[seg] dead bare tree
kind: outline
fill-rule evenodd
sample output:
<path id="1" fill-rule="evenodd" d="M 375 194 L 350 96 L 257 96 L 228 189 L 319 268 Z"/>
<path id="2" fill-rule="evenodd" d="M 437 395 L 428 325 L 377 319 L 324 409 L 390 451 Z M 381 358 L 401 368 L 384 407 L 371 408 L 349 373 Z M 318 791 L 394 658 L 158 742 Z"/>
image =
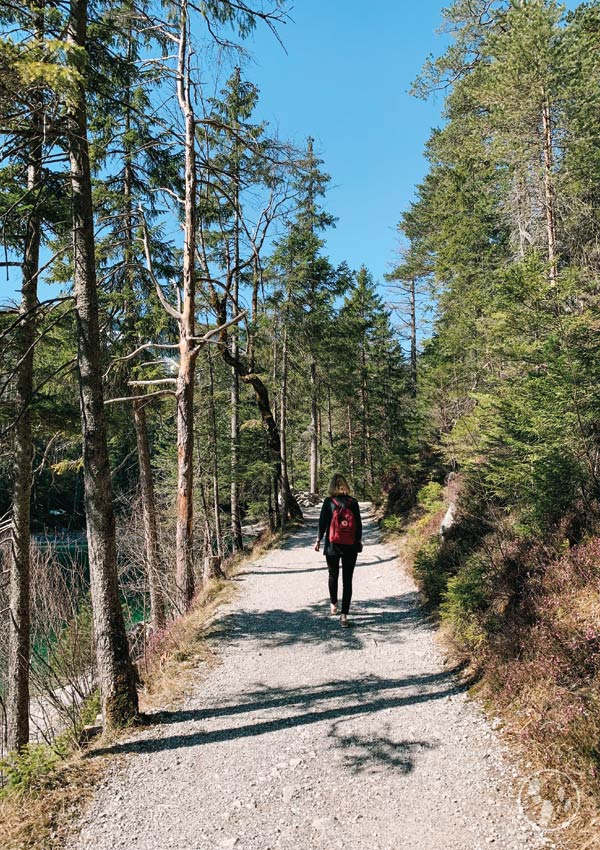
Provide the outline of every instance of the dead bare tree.
<path id="1" fill-rule="evenodd" d="M 211 305 L 223 330 L 219 333 L 219 351 L 224 361 L 236 374 L 239 380 L 252 389 L 267 434 L 268 452 L 273 465 L 277 507 L 281 507 L 284 522 L 290 518 L 302 518 L 302 513 L 283 470 L 280 433 L 271 403 L 267 385 L 260 375 L 255 362 L 255 332 L 259 308 L 259 294 L 264 279 L 261 258 L 264 246 L 273 224 L 286 208 L 292 197 L 285 180 L 274 178 L 270 181 L 267 200 L 252 226 L 244 214 L 238 194 L 231 192 L 227 184 L 216 176 L 210 178 L 209 190 L 228 203 L 235 216 L 236 226 L 240 230 L 246 245 L 246 256 L 241 256 L 237 239 L 234 252 L 225 247 L 224 268 L 213 272 L 207 247 L 208 233 L 200 229 L 199 255 L 203 279 L 207 287 Z M 252 284 L 250 318 L 245 327 L 246 351 L 242 350 L 228 330 L 227 316 L 230 308 L 239 309 L 237 282 L 241 274 L 252 269 Z M 281 164 L 273 160 L 273 173 Z"/>

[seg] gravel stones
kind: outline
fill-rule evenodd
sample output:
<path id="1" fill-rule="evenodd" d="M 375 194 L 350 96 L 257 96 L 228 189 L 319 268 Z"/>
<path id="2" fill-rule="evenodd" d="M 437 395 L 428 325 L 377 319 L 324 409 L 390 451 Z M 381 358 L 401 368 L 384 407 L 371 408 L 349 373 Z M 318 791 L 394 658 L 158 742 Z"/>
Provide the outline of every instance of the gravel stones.
<path id="1" fill-rule="evenodd" d="M 543 841 L 519 815 L 511 770 L 506 764 L 501 744 L 475 703 L 469 701 L 445 664 L 433 630 L 422 615 L 415 586 L 392 551 L 380 543 L 374 520 L 366 516 L 364 549 L 355 572 L 351 629 L 341 630 L 338 618 L 329 616 L 325 559 L 311 549 L 319 508 L 309 508 L 307 527 L 242 572 L 238 598 L 220 610 L 217 649 L 221 664 L 199 674 L 196 691 L 178 711 L 161 713 L 161 725 L 144 729 L 114 749 L 130 755 L 107 776 L 68 850 L 168 850 L 213 850 L 220 847 L 241 850 L 401 850 L 473 850 L 493 846 L 508 850 L 536 850 Z"/>

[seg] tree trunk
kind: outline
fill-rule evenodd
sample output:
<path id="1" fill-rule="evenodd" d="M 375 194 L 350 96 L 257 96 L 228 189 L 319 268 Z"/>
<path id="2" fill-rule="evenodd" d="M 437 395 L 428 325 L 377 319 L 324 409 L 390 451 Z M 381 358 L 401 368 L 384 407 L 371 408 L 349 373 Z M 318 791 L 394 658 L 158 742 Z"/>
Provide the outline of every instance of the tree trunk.
<path id="1" fill-rule="evenodd" d="M 551 287 L 555 286 L 557 277 L 557 267 L 556 212 L 553 179 L 553 142 L 550 109 L 547 95 L 544 91 L 542 111 L 543 149 L 544 173 L 544 188 L 545 198 L 548 257 L 550 269 L 549 280 Z"/>
<path id="2" fill-rule="evenodd" d="M 366 435 L 367 468 L 368 476 L 368 482 L 371 487 L 373 487 L 375 480 L 374 466 L 373 459 L 371 435 L 369 426 L 367 424 Z"/>
<path id="3" fill-rule="evenodd" d="M 180 35 L 177 77 L 177 94 L 185 125 L 184 158 L 184 235 L 182 276 L 183 302 L 180 321 L 180 361 L 176 388 L 177 406 L 177 442 L 178 464 L 176 541 L 176 604 L 180 613 L 187 612 L 194 594 L 193 533 L 193 452 L 194 440 L 193 415 L 195 363 L 197 354 L 193 338 L 195 334 L 195 269 L 197 206 L 196 144 L 195 139 L 196 124 L 191 98 L 188 40 L 188 0 L 181 0 L 180 15 Z"/>
<path id="4" fill-rule="evenodd" d="M 239 495 L 239 445 L 240 441 L 239 422 L 239 378 L 235 369 L 231 367 L 231 413 L 230 432 L 231 436 L 230 455 L 231 481 L 230 497 L 231 505 L 231 529 L 233 550 L 239 552 L 243 549 Z M 239 311 L 238 305 L 240 277 L 240 166 L 238 128 L 238 108 L 234 118 L 236 133 L 234 141 L 234 201 L 235 205 L 234 224 L 234 278 L 233 296 L 235 312 Z M 239 329 L 237 325 L 232 328 L 232 355 L 237 358 L 239 350 Z M 236 108 L 238 102 L 240 82 L 240 69 L 236 67 L 235 74 L 236 98 Z"/>
<path id="5" fill-rule="evenodd" d="M 251 327 L 255 327 L 258 317 L 258 296 L 261 277 L 257 258 L 255 257 L 253 261 L 253 278 L 251 302 Z M 247 360 L 250 372 L 254 372 L 255 368 L 255 356 L 254 333 L 249 331 L 247 343 Z"/>
<path id="6" fill-rule="evenodd" d="M 280 489 L 283 517 L 284 523 L 287 519 L 285 507 L 285 493 L 290 491 L 288 467 L 287 428 L 288 379 L 289 361 L 287 315 L 284 318 L 282 349 L 280 408 L 280 426 L 279 430 L 280 438 L 281 470 L 282 485 Z"/>
<path id="7" fill-rule="evenodd" d="M 310 429 L 310 483 L 309 488 L 311 494 L 318 494 L 318 471 L 319 463 L 318 440 L 318 422 L 317 389 L 316 366 L 315 360 L 311 358 L 310 369 L 311 414 Z"/>
<path id="8" fill-rule="evenodd" d="M 302 512 L 287 480 L 283 478 L 281 456 L 281 442 L 279 430 L 272 412 L 268 391 L 267 387 L 256 373 L 249 371 L 245 363 L 240 357 L 234 358 L 228 346 L 227 334 L 224 330 L 219 337 L 219 350 L 224 362 L 235 369 L 241 381 L 252 387 L 260 414 L 268 436 L 268 449 L 282 497 L 282 506 L 283 515 L 287 518 L 302 519 Z M 224 324 L 227 320 L 222 306 L 218 316 L 218 324 Z"/>
<path id="9" fill-rule="evenodd" d="M 364 480 L 366 476 L 367 466 L 367 385 L 366 358 L 366 354 L 364 344 L 361 349 L 361 375 L 360 404 L 361 408 L 360 412 L 362 428 L 361 439 L 361 450 L 360 455 L 362 477 L 362 495 L 365 496 Z"/>
<path id="10" fill-rule="evenodd" d="M 269 480 L 268 491 L 268 508 L 269 526 L 271 533 L 275 532 L 278 528 L 276 513 L 274 505 L 277 501 L 277 495 L 273 493 L 273 478 Z"/>
<path id="11" fill-rule="evenodd" d="M 255 375 L 242 376 L 242 380 L 247 381 L 253 388 L 262 420 L 267 430 L 268 438 L 268 446 L 282 498 L 282 512 L 285 518 L 302 519 L 302 513 L 297 501 L 292 492 L 288 480 L 283 478 L 280 449 L 281 445 L 279 431 L 271 410 L 268 391 L 262 381 Z"/>
<path id="12" fill-rule="evenodd" d="M 22 291 L 20 311 L 24 317 L 17 330 L 17 354 L 19 361 L 16 383 L 16 411 L 17 421 L 15 427 L 13 501 L 9 573 L 8 691 L 7 699 L 7 751 L 16 751 L 27 745 L 29 740 L 29 674 L 30 652 L 30 510 L 32 482 L 33 441 L 29 406 L 33 390 L 35 323 L 34 311 L 37 304 L 37 282 L 41 237 L 41 222 L 38 204 L 42 183 L 42 114 L 39 106 L 32 111 L 32 140 L 30 144 L 27 174 L 27 188 L 34 205 L 27 222 L 22 269 Z"/>
<path id="13" fill-rule="evenodd" d="M 320 407 L 317 412 L 318 438 L 318 472 L 320 469 L 322 464 L 323 448 L 323 433 L 322 412 Z"/>
<path id="14" fill-rule="evenodd" d="M 328 385 L 327 390 L 327 427 L 328 441 L 329 445 L 332 455 L 332 463 L 334 459 L 333 454 L 334 443 L 333 438 L 332 411 L 331 398 L 331 389 Z"/>
<path id="15" fill-rule="evenodd" d="M 193 438 L 194 365 L 189 349 L 189 343 L 183 335 L 180 341 L 180 363 L 176 389 L 177 405 L 177 492 L 176 515 L 176 604 L 178 612 L 182 614 L 188 610 L 194 595 L 195 589 L 193 557 Z"/>
<path id="16" fill-rule="evenodd" d="M 128 722 L 137 714 L 138 706 L 134 670 L 131 664 L 123 614 L 120 602 L 116 559 L 115 526 L 103 396 L 95 255 L 94 223 L 87 130 L 85 64 L 87 33 L 87 0 L 71 0 L 68 42 L 72 49 L 71 61 L 81 76 L 72 95 L 67 136 L 72 193 L 74 293 L 78 335 L 78 365 L 82 427 L 84 492 L 97 668 L 105 726 L 115 726 Z"/>
<path id="17" fill-rule="evenodd" d="M 417 393 L 417 334 L 416 311 L 416 287 L 415 280 L 413 277 L 410 282 L 410 335 L 410 374 L 411 396 L 415 397 Z"/>
<path id="18" fill-rule="evenodd" d="M 153 631 L 163 629 L 166 623 L 166 607 L 162 577 L 160 569 L 158 539 L 158 526 L 153 476 L 151 464 L 147 425 L 146 404 L 141 398 L 133 401 L 133 411 L 137 450 L 144 535 L 144 548 L 150 600 L 150 620 Z M 123 309 L 126 317 L 124 323 L 126 335 L 134 339 L 135 246 L 133 196 L 134 179 L 133 148 L 131 137 L 132 95 L 131 86 L 128 86 L 125 95 L 126 110 L 125 115 L 124 157 L 123 179 L 125 244 L 124 249 L 125 271 L 125 285 Z M 129 48 L 127 61 L 134 62 L 132 22 L 128 29 Z"/>
<path id="19" fill-rule="evenodd" d="M 140 399 L 133 402 L 134 420 L 137 443 L 144 535 L 145 558 L 148 577 L 150 600 L 150 616 L 152 628 L 156 630 L 164 628 L 166 620 L 165 600 L 159 563 L 158 542 L 158 530 L 153 475 L 151 466 L 145 407 L 146 402 Z"/>
<path id="20" fill-rule="evenodd" d="M 235 369 L 231 369 L 231 418 L 230 422 L 231 446 L 230 450 L 231 484 L 230 496 L 231 506 L 231 529 L 233 550 L 238 552 L 243 550 L 239 493 L 239 447 L 240 443 L 239 420 L 239 378 Z M 235 348 L 234 353 L 237 357 L 237 338 L 234 343 Z"/>
<path id="21" fill-rule="evenodd" d="M 216 539 L 217 555 L 222 562 L 223 556 L 222 532 L 220 512 L 220 496 L 219 479 L 218 456 L 218 439 L 216 417 L 214 394 L 214 373 L 211 353 L 209 348 L 207 351 L 209 370 L 209 390 L 210 406 L 209 410 L 210 420 L 211 446 L 213 490 L 213 502 L 214 524 Z"/>
<path id="22" fill-rule="evenodd" d="M 208 502 L 205 490 L 205 486 L 202 481 L 199 487 L 204 515 L 204 534 L 203 557 L 203 568 L 202 581 L 205 583 L 214 578 L 226 578 L 221 566 L 223 560 L 219 555 L 214 553 L 212 542 L 213 535 L 210 523 Z"/>
<path id="23" fill-rule="evenodd" d="M 347 409 L 347 419 L 348 441 L 348 446 L 349 464 L 351 479 L 356 487 L 355 480 L 354 448 L 353 447 L 353 434 L 351 410 L 349 403 Z"/>

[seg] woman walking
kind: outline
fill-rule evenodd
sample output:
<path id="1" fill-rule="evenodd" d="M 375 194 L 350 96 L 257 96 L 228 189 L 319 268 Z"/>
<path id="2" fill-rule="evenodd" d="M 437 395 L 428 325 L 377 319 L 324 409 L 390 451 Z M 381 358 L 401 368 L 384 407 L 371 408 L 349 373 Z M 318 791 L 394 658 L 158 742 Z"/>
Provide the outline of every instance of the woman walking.
<path id="1" fill-rule="evenodd" d="M 332 477 L 329 488 L 329 496 L 324 500 L 320 514 L 318 535 L 314 548 L 319 551 L 322 538 L 325 536 L 324 554 L 328 565 L 329 579 L 330 610 L 332 615 L 338 614 L 338 588 L 340 564 L 341 559 L 343 587 L 340 623 L 342 627 L 348 627 L 348 616 L 352 594 L 352 581 L 358 553 L 362 550 L 362 524 L 358 502 L 350 494 L 350 489 L 347 481 L 343 475 L 337 474 Z"/>

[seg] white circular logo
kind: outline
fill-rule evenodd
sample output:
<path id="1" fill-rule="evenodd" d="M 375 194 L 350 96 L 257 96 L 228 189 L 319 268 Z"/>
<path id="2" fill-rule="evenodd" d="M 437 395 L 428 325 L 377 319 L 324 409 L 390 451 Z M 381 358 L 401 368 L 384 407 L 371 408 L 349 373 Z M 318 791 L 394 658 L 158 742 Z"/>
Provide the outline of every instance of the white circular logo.
<path id="1" fill-rule="evenodd" d="M 548 769 L 539 771 L 523 781 L 519 793 L 519 805 L 523 816 L 535 827 L 544 832 L 551 832 L 561 830 L 569 826 L 577 815 L 581 805 L 581 798 L 579 788 L 571 777 L 561 771 Z"/>

